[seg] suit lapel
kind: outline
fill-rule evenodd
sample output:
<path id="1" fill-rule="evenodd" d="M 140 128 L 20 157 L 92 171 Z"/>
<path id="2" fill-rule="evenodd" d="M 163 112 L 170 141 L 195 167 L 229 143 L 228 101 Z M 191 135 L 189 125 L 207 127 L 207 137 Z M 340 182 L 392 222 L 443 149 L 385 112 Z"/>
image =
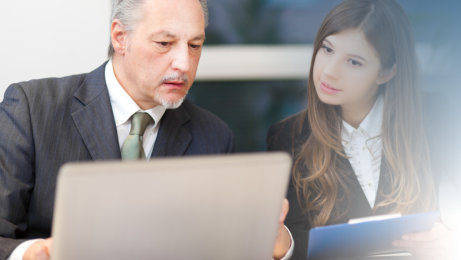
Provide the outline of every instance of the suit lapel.
<path id="1" fill-rule="evenodd" d="M 117 159 L 121 158 L 114 118 L 105 79 L 104 72 L 106 63 L 94 71 L 88 74 L 80 86 L 74 94 L 71 114 L 74 122 L 93 160 Z"/>
<path id="2" fill-rule="evenodd" d="M 351 218 L 356 218 L 374 215 L 384 214 L 388 213 L 389 209 L 388 207 L 382 207 L 375 211 L 369 204 L 367 199 L 364 193 L 349 161 L 347 158 L 341 158 L 341 162 L 345 170 L 347 188 L 350 192 L 349 196 L 349 202 L 347 211 L 348 213 L 347 220 Z M 383 194 L 388 194 L 390 191 L 390 182 L 388 176 L 386 176 L 387 166 L 384 155 L 381 160 L 380 174 L 378 187 L 376 196 L 375 205 L 376 205 L 384 199 Z M 345 194 L 340 193 L 339 196 L 344 196 Z"/>
<path id="3" fill-rule="evenodd" d="M 368 216 L 372 215 L 372 210 L 354 171 L 348 159 L 346 158 L 341 158 L 341 169 L 344 169 L 346 190 L 347 188 L 348 192 L 344 191 L 338 195 L 348 197 L 347 209 L 345 209 L 347 213 L 347 217 L 346 221 L 352 218 L 356 218 Z M 349 193 L 347 194 L 341 194 L 343 193 Z"/>
<path id="4" fill-rule="evenodd" d="M 178 108 L 173 110 L 167 110 L 162 118 L 159 131 L 153 150 L 151 157 L 171 156 L 175 156 L 184 155 L 192 139 L 192 135 L 184 126 L 190 119 L 190 117 L 183 105 Z"/>
<path id="5" fill-rule="evenodd" d="M 390 194 L 391 192 L 391 184 L 389 174 L 385 173 L 388 172 L 388 167 L 386 159 L 385 160 L 384 155 L 381 160 L 380 178 L 379 181 L 376 197 L 376 205 L 381 202 L 385 199 L 384 194 Z M 376 210 L 375 214 L 385 214 L 390 212 L 391 206 L 386 206 L 388 207 L 380 207 L 380 208 Z"/>

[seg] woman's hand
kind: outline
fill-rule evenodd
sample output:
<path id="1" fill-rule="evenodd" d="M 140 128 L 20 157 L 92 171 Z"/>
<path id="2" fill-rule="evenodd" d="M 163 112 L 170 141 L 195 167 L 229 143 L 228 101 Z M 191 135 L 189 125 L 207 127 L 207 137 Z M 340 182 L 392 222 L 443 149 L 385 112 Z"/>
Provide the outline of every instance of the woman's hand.
<path id="1" fill-rule="evenodd" d="M 419 260 L 432 260 L 436 259 L 441 260 L 454 260 L 454 236 L 442 223 L 436 223 L 430 231 L 406 234 L 399 240 L 393 242 L 393 245 L 408 251 Z"/>

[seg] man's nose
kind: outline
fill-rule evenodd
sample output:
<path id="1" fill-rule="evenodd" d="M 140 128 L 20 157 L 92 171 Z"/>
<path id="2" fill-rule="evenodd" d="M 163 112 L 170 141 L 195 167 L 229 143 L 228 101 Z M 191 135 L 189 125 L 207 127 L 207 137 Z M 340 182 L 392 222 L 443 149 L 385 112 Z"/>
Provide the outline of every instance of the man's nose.
<path id="1" fill-rule="evenodd" d="M 189 47 L 186 43 L 185 45 L 178 45 L 175 49 L 172 55 L 173 55 L 172 60 L 172 68 L 179 71 L 183 72 L 187 72 L 189 69 L 190 56 L 189 55 Z"/>

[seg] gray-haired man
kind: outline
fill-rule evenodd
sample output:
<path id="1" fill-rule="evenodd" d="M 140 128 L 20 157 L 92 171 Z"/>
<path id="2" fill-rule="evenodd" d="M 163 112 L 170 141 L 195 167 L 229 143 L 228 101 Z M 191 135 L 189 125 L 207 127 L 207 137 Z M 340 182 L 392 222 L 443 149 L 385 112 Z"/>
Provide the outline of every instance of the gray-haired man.
<path id="1" fill-rule="evenodd" d="M 110 60 L 92 72 L 63 78 L 43 79 L 13 84 L 8 88 L 0 105 L 0 259 L 48 259 L 52 239 L 42 239 L 50 236 L 57 171 L 64 163 L 73 161 L 122 159 L 121 150 L 130 131 L 133 115 L 138 112 L 145 112 L 151 117 L 142 138 L 142 154 L 147 157 L 226 153 L 234 150 L 233 134 L 226 124 L 214 115 L 196 106 L 185 98 L 194 80 L 204 40 L 207 15 L 206 0 L 116 0 L 113 4 L 113 13 L 110 31 L 111 41 L 109 52 Z M 286 246 L 276 246 L 278 252 L 286 252 Z M 281 228 L 281 234 L 286 235 L 286 230 Z"/>
<path id="2" fill-rule="evenodd" d="M 60 166 L 69 161 L 121 159 L 120 150 L 130 130 L 132 115 L 139 111 L 147 112 L 153 119 L 144 133 L 143 149 L 147 157 L 221 153 L 233 152 L 233 136 L 226 124 L 212 114 L 197 107 L 185 98 L 194 80 L 205 36 L 206 12 L 206 1 L 172 0 L 114 1 L 111 34 L 110 60 L 91 73 L 56 79 L 44 79 L 14 84 L 7 89 L 0 109 L 0 259 L 15 258 L 33 259 L 41 255 L 47 256 L 51 240 L 30 240 L 50 236 L 56 176 Z"/>

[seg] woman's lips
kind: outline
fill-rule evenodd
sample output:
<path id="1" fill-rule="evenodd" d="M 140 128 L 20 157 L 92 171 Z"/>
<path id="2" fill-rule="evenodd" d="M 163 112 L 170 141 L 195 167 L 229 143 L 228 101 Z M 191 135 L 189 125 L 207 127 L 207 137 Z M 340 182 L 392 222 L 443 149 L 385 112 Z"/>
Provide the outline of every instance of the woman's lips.
<path id="1" fill-rule="evenodd" d="M 328 94 L 334 94 L 339 92 L 342 90 L 336 89 L 332 87 L 328 84 L 324 82 L 320 82 L 320 87 L 322 91 Z"/>

